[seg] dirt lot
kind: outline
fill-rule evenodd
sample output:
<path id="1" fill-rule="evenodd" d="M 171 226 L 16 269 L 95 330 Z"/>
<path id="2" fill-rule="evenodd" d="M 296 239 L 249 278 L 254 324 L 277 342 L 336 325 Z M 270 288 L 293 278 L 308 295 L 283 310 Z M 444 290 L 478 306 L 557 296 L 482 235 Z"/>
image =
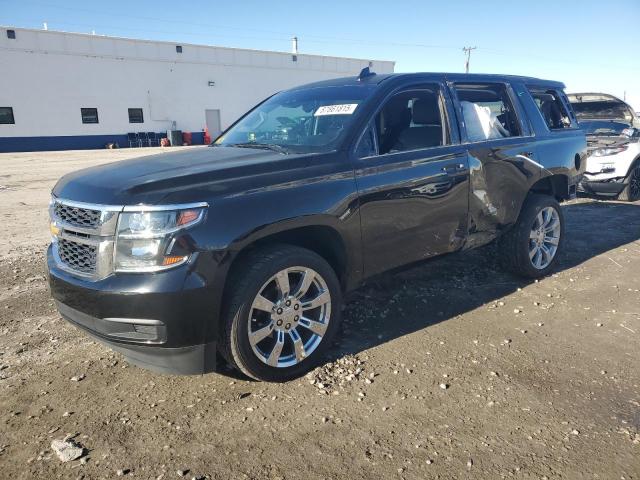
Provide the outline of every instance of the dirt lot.
<path id="1" fill-rule="evenodd" d="M 496 270 L 494 247 L 444 258 L 381 280 L 356 292 L 345 310 L 343 332 L 328 365 L 310 377 L 282 385 L 254 383 L 228 372 L 191 377 L 160 376 L 134 367 L 61 320 L 50 299 L 44 275 L 44 253 L 48 237 L 46 208 L 50 189 L 60 175 L 81 167 L 141 154 L 139 150 L 0 155 L 0 211 L 2 222 L 0 253 L 0 479 L 113 478 L 119 473 L 139 478 L 236 478 L 305 479 L 328 478 L 406 478 L 639 479 L 640 471 L 640 205 L 581 200 L 565 205 L 569 242 L 557 274 L 538 282 L 525 282 Z M 88 450 L 85 459 L 62 464 L 50 449 L 51 441 L 72 434 Z"/>

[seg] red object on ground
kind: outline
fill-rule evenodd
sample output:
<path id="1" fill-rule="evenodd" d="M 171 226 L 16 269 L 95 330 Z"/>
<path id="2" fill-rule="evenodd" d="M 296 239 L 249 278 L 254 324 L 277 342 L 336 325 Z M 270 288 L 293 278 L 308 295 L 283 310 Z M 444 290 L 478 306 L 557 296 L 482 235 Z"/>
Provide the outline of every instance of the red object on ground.
<path id="1" fill-rule="evenodd" d="M 190 132 L 183 132 L 182 137 L 183 135 L 183 144 L 187 145 L 191 145 L 192 143 L 192 133 Z"/>
<path id="2" fill-rule="evenodd" d="M 165 147 L 166 147 L 170 146 L 170 142 L 168 138 L 164 137 L 165 138 L 161 138 L 160 142 L 160 146 Z"/>
<path id="3" fill-rule="evenodd" d="M 207 127 L 205 127 L 204 132 L 203 139 L 203 143 L 206 145 L 210 144 L 212 140 L 211 135 L 210 135 Z"/>

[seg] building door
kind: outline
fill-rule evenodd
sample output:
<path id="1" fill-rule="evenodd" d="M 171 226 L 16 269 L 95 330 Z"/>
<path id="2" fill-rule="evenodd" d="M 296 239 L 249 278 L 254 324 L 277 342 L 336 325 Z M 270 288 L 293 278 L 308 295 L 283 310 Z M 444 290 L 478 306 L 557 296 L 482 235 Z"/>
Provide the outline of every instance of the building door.
<path id="1" fill-rule="evenodd" d="M 212 139 L 214 139 L 221 133 L 220 110 L 218 109 L 206 109 L 205 112 L 207 129 Z"/>

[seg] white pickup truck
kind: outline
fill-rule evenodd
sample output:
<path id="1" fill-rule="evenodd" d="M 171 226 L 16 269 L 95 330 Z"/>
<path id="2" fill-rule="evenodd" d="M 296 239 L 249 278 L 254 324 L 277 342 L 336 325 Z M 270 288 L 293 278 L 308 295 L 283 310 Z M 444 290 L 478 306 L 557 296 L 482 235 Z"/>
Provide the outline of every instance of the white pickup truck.
<path id="1" fill-rule="evenodd" d="M 610 197 L 625 201 L 640 201 L 640 120 L 629 105 L 623 101 L 611 95 L 600 93 L 575 93 L 568 96 L 580 125 L 586 132 L 588 144 L 588 155 L 585 174 L 578 191 L 593 195 Z"/>

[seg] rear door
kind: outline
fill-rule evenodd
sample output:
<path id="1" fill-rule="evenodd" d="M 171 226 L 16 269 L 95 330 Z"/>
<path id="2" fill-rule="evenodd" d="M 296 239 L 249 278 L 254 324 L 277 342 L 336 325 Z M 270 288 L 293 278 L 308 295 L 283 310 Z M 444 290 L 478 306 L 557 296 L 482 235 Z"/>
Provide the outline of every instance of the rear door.
<path id="1" fill-rule="evenodd" d="M 355 173 L 359 192 L 365 275 L 369 276 L 392 268 L 458 249 L 464 242 L 467 224 L 469 174 L 466 150 L 459 144 L 457 129 L 450 128 L 454 113 L 450 108 L 447 90 L 440 83 L 425 83 L 403 88 L 390 95 L 371 119 L 355 150 Z"/>
<path id="2" fill-rule="evenodd" d="M 462 140 L 468 152 L 471 172 L 469 206 L 469 230 L 468 247 L 477 246 L 491 241 L 502 227 L 516 221 L 523 201 L 531 185 L 540 178 L 541 167 L 536 160 L 538 153 L 532 131 L 516 94 L 509 84 L 500 82 L 456 82 L 449 85 L 460 121 Z"/>

